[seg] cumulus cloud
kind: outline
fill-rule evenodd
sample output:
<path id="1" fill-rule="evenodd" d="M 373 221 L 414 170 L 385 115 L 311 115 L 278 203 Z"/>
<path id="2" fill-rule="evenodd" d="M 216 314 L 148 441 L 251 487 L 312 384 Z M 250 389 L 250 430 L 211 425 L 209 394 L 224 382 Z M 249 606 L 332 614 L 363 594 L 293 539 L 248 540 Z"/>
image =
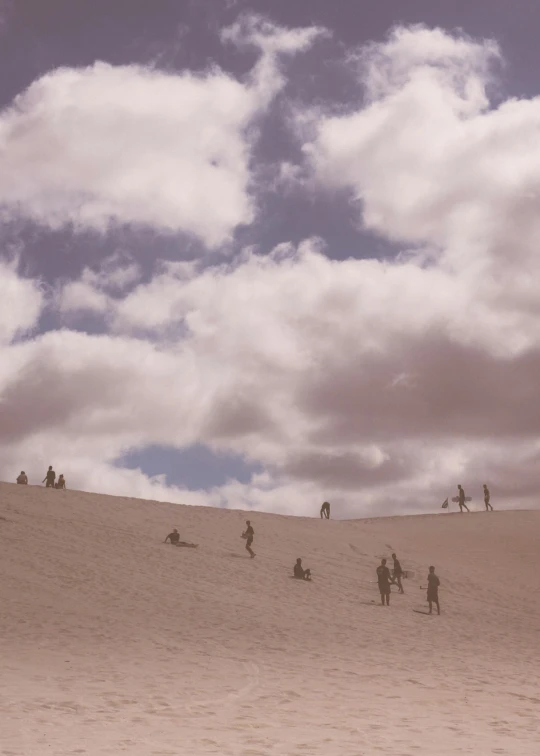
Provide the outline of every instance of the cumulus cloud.
<path id="1" fill-rule="evenodd" d="M 202 269 L 198 264 L 163 264 L 150 282 L 119 274 L 119 289 L 109 286 L 106 275 L 86 271 L 77 285 L 86 287 L 90 304 L 107 314 L 111 333 L 98 337 L 64 331 L 10 347 L 0 378 L 1 471 L 24 452 L 37 462 L 49 454 L 72 460 L 77 480 L 96 489 L 120 493 L 123 484 L 141 496 L 146 489 L 172 500 L 309 514 L 326 498 L 343 515 L 433 510 L 459 481 L 476 499 L 486 481 L 508 506 L 536 506 L 540 448 L 537 379 L 540 368 L 540 320 L 534 284 L 540 270 L 537 250 L 536 187 L 540 178 L 537 101 L 508 101 L 492 109 L 487 93 L 497 46 L 421 28 L 394 31 L 387 41 L 351 56 L 350 64 L 359 70 L 368 95 L 362 109 L 337 116 L 312 111 L 311 138 L 304 144 L 308 167 L 320 188 L 349 190 L 358 200 L 365 225 L 403 246 L 403 253 L 390 262 L 373 259 L 329 260 L 322 240 L 307 240 L 297 247 L 285 242 L 264 256 L 248 249 L 230 262 Z M 235 481 L 203 493 L 168 490 L 165 481 L 115 469 L 114 461 L 128 448 L 156 444 L 184 447 L 196 443 L 242 455 L 266 468 L 246 485 Z M 83 301 L 70 283 L 57 300 L 66 311 Z M 250 35 L 263 34 L 256 24 Z M 92 474 L 93 459 L 100 481 Z"/>
<path id="2" fill-rule="evenodd" d="M 243 84 L 218 68 L 199 74 L 188 71 L 175 74 L 136 65 L 114 66 L 99 62 L 85 69 L 56 69 L 36 81 L 0 115 L 0 203 L 11 215 L 17 213 L 53 228 L 72 223 L 75 228 L 106 230 L 111 223 L 151 226 L 164 231 L 192 233 L 211 248 L 229 239 L 236 226 L 252 222 L 255 212 L 250 165 L 255 135 L 249 128 L 255 118 L 261 114 L 284 83 L 278 67 L 280 57 L 303 50 L 318 36 L 318 30 L 287 30 L 249 15 L 223 33 L 224 41 L 256 45 L 261 55 L 249 81 Z"/>
<path id="3" fill-rule="evenodd" d="M 44 298 L 38 282 L 23 278 L 17 274 L 17 262 L 9 263 L 0 261 L 0 344 L 8 343 L 18 335 L 23 335 L 35 326 L 44 304 Z"/>

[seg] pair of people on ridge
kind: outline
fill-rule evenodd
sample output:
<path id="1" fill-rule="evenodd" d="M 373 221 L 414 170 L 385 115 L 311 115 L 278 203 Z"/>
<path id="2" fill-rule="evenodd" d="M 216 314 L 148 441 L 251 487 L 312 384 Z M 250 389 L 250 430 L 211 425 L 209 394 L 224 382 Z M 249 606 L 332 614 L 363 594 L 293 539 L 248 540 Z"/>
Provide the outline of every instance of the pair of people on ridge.
<path id="1" fill-rule="evenodd" d="M 457 498 L 460 510 L 460 512 L 466 511 L 471 512 L 467 506 L 465 492 L 461 484 L 458 484 L 458 496 Z M 483 484 L 484 502 L 486 511 L 494 511 L 492 506 L 490 502 L 490 493 L 488 488 L 486 484 Z"/>

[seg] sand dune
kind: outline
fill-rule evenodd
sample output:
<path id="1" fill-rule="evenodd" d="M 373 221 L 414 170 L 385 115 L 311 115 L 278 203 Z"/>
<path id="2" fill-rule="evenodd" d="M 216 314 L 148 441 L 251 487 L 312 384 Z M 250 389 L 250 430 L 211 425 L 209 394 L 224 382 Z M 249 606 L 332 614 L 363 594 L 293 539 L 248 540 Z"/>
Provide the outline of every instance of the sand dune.
<path id="1" fill-rule="evenodd" d="M 0 676 L 0 755 L 9 756 L 128 753 L 137 756 L 220 754 L 226 756 L 354 756 L 362 754 L 424 755 L 487 754 L 537 755 L 540 732 L 540 610 L 535 581 L 540 571 L 540 511 L 451 514 L 349 521 L 328 521 L 252 513 L 257 559 L 249 560 L 240 537 L 246 513 L 0 484 L 0 642 L 2 661 Z M 405 596 L 392 592 L 390 608 L 380 607 L 374 571 L 379 558 L 394 551 L 417 576 L 404 582 Z M 441 579 L 441 617 L 416 613 L 425 610 L 425 576 L 433 563 Z M 160 544 L 174 525 L 184 539 L 200 543 L 199 549 L 182 549 Z M 297 555 L 314 571 L 310 585 L 288 578 Z"/>

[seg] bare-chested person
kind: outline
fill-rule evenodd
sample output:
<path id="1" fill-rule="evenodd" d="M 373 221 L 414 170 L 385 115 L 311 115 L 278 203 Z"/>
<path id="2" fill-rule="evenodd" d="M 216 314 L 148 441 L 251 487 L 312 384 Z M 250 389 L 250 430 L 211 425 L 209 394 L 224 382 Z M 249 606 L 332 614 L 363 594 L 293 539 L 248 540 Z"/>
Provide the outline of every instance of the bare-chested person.
<path id="1" fill-rule="evenodd" d="M 43 481 L 41 481 L 46 483 L 46 487 L 53 487 L 54 489 L 55 484 L 56 474 L 51 465 L 49 468 Z"/>
<path id="2" fill-rule="evenodd" d="M 486 511 L 494 511 L 492 506 L 490 503 L 490 493 L 488 488 L 486 484 L 483 484 L 484 500 Z"/>
<path id="3" fill-rule="evenodd" d="M 165 543 L 166 543 L 170 540 L 171 545 L 178 545 L 180 541 L 180 536 L 178 530 L 174 528 L 172 533 L 168 534 L 164 542 Z"/>
<path id="4" fill-rule="evenodd" d="M 20 475 L 18 476 L 16 480 L 17 484 L 22 484 L 27 485 L 28 483 L 28 478 L 25 472 L 21 471 Z"/>

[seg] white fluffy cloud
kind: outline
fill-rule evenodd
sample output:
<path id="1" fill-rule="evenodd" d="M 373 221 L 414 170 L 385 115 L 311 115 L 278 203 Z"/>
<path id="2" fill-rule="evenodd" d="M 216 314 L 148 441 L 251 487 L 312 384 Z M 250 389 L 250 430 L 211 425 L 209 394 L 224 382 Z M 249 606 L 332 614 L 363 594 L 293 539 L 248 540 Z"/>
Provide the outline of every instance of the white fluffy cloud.
<path id="1" fill-rule="evenodd" d="M 318 29 L 290 31 L 249 15 L 222 33 L 224 41 L 254 45 L 260 49 L 260 58 L 248 83 L 241 83 L 217 68 L 200 75 L 187 71 L 175 74 L 135 65 L 114 66 L 99 62 L 85 69 L 56 69 L 33 83 L 0 117 L 0 203 L 11 213 L 18 213 L 51 227 L 73 224 L 77 228 L 106 229 L 110 223 L 150 225 L 161 230 L 194 234 L 210 247 L 228 240 L 236 226 L 252 222 L 255 210 L 250 166 L 254 136 L 252 121 L 263 112 L 283 84 L 278 59 L 305 49 L 321 33 Z"/>
<path id="2" fill-rule="evenodd" d="M 79 282 L 68 284 L 57 301 L 65 312 L 90 307 L 106 314 L 111 334 L 98 337 L 64 331 L 8 348 L 0 385 L 1 471 L 5 474 L 25 453 L 37 466 L 51 457 L 69 460 L 77 484 L 99 490 L 149 495 L 177 500 L 309 514 L 326 498 L 343 514 L 424 510 L 439 505 L 459 481 L 477 499 L 486 480 L 504 506 L 536 506 L 540 445 L 537 377 L 540 370 L 540 315 L 534 283 L 540 271 L 537 245 L 536 188 L 540 180 L 537 101 L 509 101 L 491 110 L 486 93 L 496 46 L 423 29 L 396 30 L 387 41 L 350 58 L 359 67 L 368 96 L 362 110 L 337 117 L 311 112 L 311 139 L 304 145 L 311 177 L 326 189 L 349 189 L 360 202 L 364 223 L 387 238 L 403 242 L 404 252 L 392 263 L 371 259 L 329 260 L 320 241 L 308 240 L 297 248 L 285 242 L 265 256 L 246 251 L 233 262 L 202 270 L 195 264 L 164 264 L 151 282 L 137 285 L 134 270 L 128 293 L 110 287 L 106 276 L 86 271 Z M 162 480 L 149 481 L 141 473 L 116 470 L 113 462 L 126 448 L 155 443 L 183 447 L 197 442 L 238 453 L 266 468 L 247 485 L 233 482 L 204 494 L 169 490 Z"/>
<path id="3" fill-rule="evenodd" d="M 23 278 L 18 275 L 16 263 L 11 264 L 0 262 L 0 344 L 8 343 L 18 335 L 23 335 L 35 326 L 43 306 L 43 296 L 38 282 Z"/>

